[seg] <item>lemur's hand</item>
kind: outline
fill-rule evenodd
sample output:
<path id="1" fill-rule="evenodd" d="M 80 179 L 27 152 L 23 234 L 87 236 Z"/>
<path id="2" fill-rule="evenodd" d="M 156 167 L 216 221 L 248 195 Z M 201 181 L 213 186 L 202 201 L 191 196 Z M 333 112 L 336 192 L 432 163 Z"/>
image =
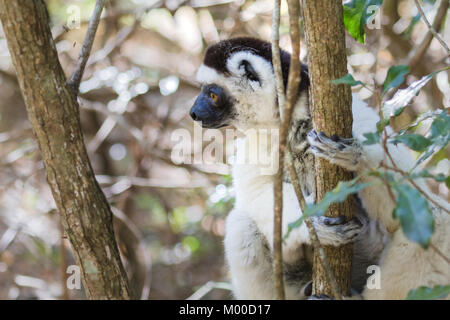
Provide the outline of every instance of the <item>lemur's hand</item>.
<path id="1" fill-rule="evenodd" d="M 360 234 L 364 227 L 362 223 L 358 219 L 354 218 L 349 221 L 346 221 L 346 217 L 342 216 L 334 218 L 322 216 L 317 217 L 311 217 L 311 221 L 312 221 L 318 236 L 319 240 L 322 245 L 328 245 L 339 246 L 351 242 Z"/>
<path id="2" fill-rule="evenodd" d="M 356 171 L 361 162 L 362 156 L 362 147 L 356 139 L 350 138 L 349 139 L 341 138 L 335 135 L 330 138 L 322 132 L 316 132 L 315 130 L 311 130 L 307 136 L 309 144 L 311 145 L 311 150 L 314 155 L 328 160 L 333 163 L 351 171 Z"/>

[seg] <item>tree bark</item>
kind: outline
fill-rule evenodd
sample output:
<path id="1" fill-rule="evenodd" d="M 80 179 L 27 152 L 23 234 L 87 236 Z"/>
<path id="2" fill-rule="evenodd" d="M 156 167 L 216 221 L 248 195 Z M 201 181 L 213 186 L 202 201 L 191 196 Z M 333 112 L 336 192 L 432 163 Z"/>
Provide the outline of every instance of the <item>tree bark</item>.
<path id="1" fill-rule="evenodd" d="M 0 0 L 0 16 L 12 59 L 26 105 L 28 114 L 45 166 L 48 182 L 62 219 L 64 230 L 71 242 L 77 264 L 80 268 L 84 287 L 89 299 L 128 299 L 132 297 L 125 272 L 121 262 L 112 226 L 112 215 L 109 205 L 96 180 L 89 161 L 82 134 L 79 113 L 79 108 L 74 92 L 68 87 L 50 31 L 48 13 L 43 0 Z"/>
<path id="2" fill-rule="evenodd" d="M 347 74 L 347 63 L 345 41 L 345 32 L 343 20 L 342 0 L 302 0 L 302 7 L 308 53 L 308 61 L 311 84 L 311 111 L 313 118 L 314 128 L 318 131 L 322 131 L 329 136 L 336 134 L 342 137 L 352 137 L 352 131 L 351 90 L 348 86 L 331 84 L 331 80 L 342 77 Z M 343 295 L 348 295 L 350 291 L 352 244 L 339 247 L 323 247 L 337 282 Z M 316 158 L 316 202 L 320 201 L 326 192 L 332 190 L 339 181 L 352 179 L 352 173 L 346 171 L 339 167 L 331 165 L 328 161 Z M 315 295 L 325 294 L 332 297 L 332 290 L 319 260 L 318 252 L 315 252 L 313 274 L 313 291 Z M 334 217 L 343 215 L 350 219 L 353 213 L 353 200 L 349 197 L 344 203 L 332 205 L 326 214 L 327 216 Z"/>

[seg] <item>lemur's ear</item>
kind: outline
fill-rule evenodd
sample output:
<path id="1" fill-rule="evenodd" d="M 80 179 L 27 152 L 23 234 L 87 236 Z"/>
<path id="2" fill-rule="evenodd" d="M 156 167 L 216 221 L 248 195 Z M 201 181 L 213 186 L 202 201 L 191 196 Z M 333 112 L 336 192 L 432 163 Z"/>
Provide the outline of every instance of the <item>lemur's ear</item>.
<path id="1" fill-rule="evenodd" d="M 245 71 L 245 77 L 250 80 L 253 81 L 258 81 L 259 83 L 259 78 L 258 74 L 250 62 L 246 60 L 242 60 L 242 61 L 239 66 L 239 68 L 241 68 L 243 67 Z"/>

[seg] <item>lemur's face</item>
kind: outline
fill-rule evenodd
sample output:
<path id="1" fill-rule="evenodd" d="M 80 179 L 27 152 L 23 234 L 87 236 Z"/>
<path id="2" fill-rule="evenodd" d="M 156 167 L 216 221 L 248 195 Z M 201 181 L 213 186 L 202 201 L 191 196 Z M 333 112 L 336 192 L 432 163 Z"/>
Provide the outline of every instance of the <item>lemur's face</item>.
<path id="1" fill-rule="evenodd" d="M 196 121 L 201 121 L 202 126 L 208 128 L 219 128 L 224 126 L 231 125 L 243 130 L 254 127 L 271 126 L 277 124 L 278 114 L 275 103 L 276 95 L 275 79 L 271 62 L 270 43 L 248 38 L 238 38 L 220 42 L 209 48 L 205 56 L 204 62 L 198 70 L 197 79 L 202 85 L 202 90 L 191 109 L 190 115 Z M 266 52 L 270 52 L 269 60 Z"/>

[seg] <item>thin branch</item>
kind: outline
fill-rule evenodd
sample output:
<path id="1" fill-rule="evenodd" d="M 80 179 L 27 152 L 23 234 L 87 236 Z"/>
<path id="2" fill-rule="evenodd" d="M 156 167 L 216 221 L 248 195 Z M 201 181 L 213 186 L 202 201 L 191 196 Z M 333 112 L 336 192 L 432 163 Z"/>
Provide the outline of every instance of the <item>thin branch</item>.
<path id="1" fill-rule="evenodd" d="M 383 128 L 384 138 L 382 144 L 385 154 L 389 159 L 393 167 L 388 166 L 382 162 L 380 164 L 381 167 L 400 173 L 403 177 L 407 178 L 410 183 L 431 202 L 439 208 L 450 214 L 449 210 L 442 206 L 436 201 L 429 196 L 425 191 L 416 184 L 414 180 L 410 178 L 409 173 L 404 171 L 399 168 L 393 159 L 387 146 L 387 141 L 390 136 L 387 132 L 386 126 Z M 391 198 L 395 203 L 395 198 L 392 192 L 388 179 L 387 174 L 385 174 L 385 182 L 389 193 Z M 380 111 L 381 109 L 381 103 L 380 105 Z"/>
<path id="2" fill-rule="evenodd" d="M 101 14 L 106 3 L 106 0 L 97 0 L 95 6 L 94 12 L 90 21 L 87 33 L 85 37 L 83 45 L 74 71 L 69 82 L 69 84 L 72 88 L 75 94 L 78 95 L 79 87 L 84 71 L 87 62 L 90 54 L 95 37 L 96 32 L 99 24 Z"/>
<path id="3" fill-rule="evenodd" d="M 333 292 L 333 296 L 338 300 L 342 300 L 342 295 L 338 286 L 337 282 L 335 278 L 332 270 L 329 264 L 322 246 L 321 245 L 316 231 L 312 222 L 309 217 L 304 220 L 309 232 L 310 238 L 313 245 L 315 251 L 319 253 L 320 262 L 322 266 L 325 271 L 327 278 L 327 282 L 331 284 L 331 288 Z M 293 165 L 293 161 L 292 154 L 288 146 L 288 169 L 290 178 L 301 209 L 303 214 L 305 213 L 306 209 L 306 202 L 303 193 L 301 189 L 295 169 Z"/>
<path id="4" fill-rule="evenodd" d="M 450 264 L 450 259 L 443 254 L 438 248 L 431 243 L 429 245 L 432 250 L 433 250 L 442 258 L 449 264 Z"/>
<path id="5" fill-rule="evenodd" d="M 274 6 L 272 20 L 272 42 L 271 40 L 272 48 L 272 59 L 275 77 L 276 79 L 277 96 L 280 115 L 281 120 L 283 116 L 283 110 L 285 102 L 284 84 L 283 79 L 280 54 L 279 39 L 280 12 L 280 4 L 281 0 L 274 0 Z"/>
<path id="6" fill-rule="evenodd" d="M 411 52 L 408 64 L 411 67 L 416 66 L 423 56 L 427 50 L 431 42 L 433 37 L 433 33 L 429 29 L 426 34 L 417 49 Z M 446 15 L 449 5 L 449 0 L 442 0 L 437 10 L 437 13 L 434 19 L 432 26 L 432 30 L 438 30 L 440 29 Z"/>
<path id="7" fill-rule="evenodd" d="M 394 171 L 400 174 L 408 180 L 412 185 L 414 187 L 422 194 L 426 197 L 426 199 L 442 210 L 449 214 L 450 214 L 450 210 L 447 209 L 441 205 L 427 194 L 423 189 L 418 186 L 416 182 L 412 179 L 411 178 L 408 173 L 400 169 L 393 162 L 393 167 L 388 166 L 382 163 L 380 165 L 386 169 Z"/>
<path id="8" fill-rule="evenodd" d="M 447 45 L 429 22 L 426 17 L 425 14 L 422 9 L 418 0 L 414 0 L 416 6 L 423 20 L 427 26 L 429 30 L 433 35 L 440 43 L 445 50 L 446 50 L 447 56 L 450 56 L 450 50 Z M 444 2 L 447 1 L 448 3 L 448 0 L 443 0 Z"/>
<path id="9" fill-rule="evenodd" d="M 283 109 L 280 127 L 279 163 L 279 168 L 274 180 L 274 228 L 273 251 L 273 261 L 274 283 L 276 295 L 276 299 L 283 300 L 285 297 L 283 276 L 282 239 L 282 200 L 283 184 L 282 180 L 283 176 L 284 162 L 287 138 L 287 134 L 289 130 L 291 119 L 293 106 L 296 100 L 300 81 L 300 63 L 299 59 L 300 51 L 300 41 L 298 21 L 299 17 L 299 4 L 298 0 L 289 0 L 288 4 L 290 27 L 290 34 L 293 51 L 291 56 L 287 92 L 287 99 Z M 278 31 L 279 25 L 272 28 Z M 275 23 L 280 21 L 278 19 Z"/>
<path id="10" fill-rule="evenodd" d="M 285 299 L 283 272 L 282 243 L 282 170 L 282 161 L 279 161 L 279 168 L 274 183 L 274 220 L 273 255 L 273 267 L 274 285 L 277 299 L 281 300 Z M 280 13 L 280 4 L 281 0 L 275 0 L 274 3 L 272 27 L 272 62 L 274 69 L 278 90 L 280 79 L 282 83 L 282 77 L 279 73 L 281 72 L 281 62 L 279 52 L 279 35 Z M 284 100 L 284 91 L 282 91 L 282 97 L 279 96 L 280 92 L 278 91 L 278 99 L 280 119 L 283 113 L 282 110 L 284 104 L 280 104 L 280 100 Z M 282 146 L 280 142 L 279 154 L 281 152 Z M 280 155 L 279 159 L 283 159 Z"/>
<path id="11" fill-rule="evenodd" d="M 149 178 L 144 178 L 133 176 L 117 176 L 99 175 L 95 175 L 96 179 L 98 180 L 99 184 L 115 184 L 119 183 L 123 185 L 124 191 L 128 188 L 132 186 L 140 187 L 157 188 L 164 188 L 173 189 L 184 188 L 189 189 L 202 188 L 206 188 L 207 186 L 205 182 L 201 180 L 197 179 L 187 182 L 179 183 L 171 181 L 167 179 Z"/>
<path id="12" fill-rule="evenodd" d="M 214 289 L 219 289 L 232 291 L 230 290 L 232 289 L 230 284 L 225 282 L 218 282 L 208 281 L 208 282 L 195 291 L 192 295 L 187 298 L 186 300 L 200 300 L 204 297 L 211 291 Z"/>

